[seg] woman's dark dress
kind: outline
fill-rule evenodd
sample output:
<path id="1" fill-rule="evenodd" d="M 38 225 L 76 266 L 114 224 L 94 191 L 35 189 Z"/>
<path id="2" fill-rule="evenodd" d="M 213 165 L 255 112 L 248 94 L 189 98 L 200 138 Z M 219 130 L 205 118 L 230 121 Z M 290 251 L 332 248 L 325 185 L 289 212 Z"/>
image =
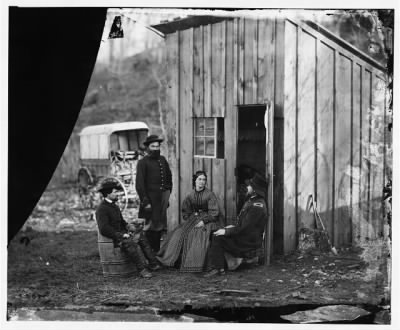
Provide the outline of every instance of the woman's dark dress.
<path id="1" fill-rule="evenodd" d="M 206 188 L 200 192 L 192 191 L 185 199 L 182 205 L 183 223 L 167 236 L 162 245 L 157 258 L 165 266 L 174 266 L 180 257 L 180 271 L 185 272 L 200 272 L 204 270 L 207 251 L 211 232 L 218 228 L 219 208 L 217 198 L 213 192 Z M 206 224 L 200 228 L 195 228 L 195 226 L 201 219 Z"/>

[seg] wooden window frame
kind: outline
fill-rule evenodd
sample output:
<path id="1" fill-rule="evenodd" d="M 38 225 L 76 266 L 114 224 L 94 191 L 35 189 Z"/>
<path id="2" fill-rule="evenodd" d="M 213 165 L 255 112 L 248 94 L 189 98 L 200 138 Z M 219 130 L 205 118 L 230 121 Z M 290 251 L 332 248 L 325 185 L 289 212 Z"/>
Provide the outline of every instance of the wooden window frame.
<path id="1" fill-rule="evenodd" d="M 195 158 L 202 158 L 217 159 L 218 130 L 218 117 L 193 117 L 193 153 Z M 207 119 L 213 119 L 214 123 L 214 132 L 213 136 L 206 136 L 205 133 L 206 128 L 205 121 Z M 212 156 L 204 154 L 207 152 L 206 151 L 206 147 L 205 138 L 213 138 L 214 140 L 214 147 L 213 154 Z M 199 138 L 203 138 L 204 140 L 204 153 L 203 155 L 196 154 L 196 139 Z M 196 121 L 199 120 L 204 120 L 204 135 L 196 135 Z"/>

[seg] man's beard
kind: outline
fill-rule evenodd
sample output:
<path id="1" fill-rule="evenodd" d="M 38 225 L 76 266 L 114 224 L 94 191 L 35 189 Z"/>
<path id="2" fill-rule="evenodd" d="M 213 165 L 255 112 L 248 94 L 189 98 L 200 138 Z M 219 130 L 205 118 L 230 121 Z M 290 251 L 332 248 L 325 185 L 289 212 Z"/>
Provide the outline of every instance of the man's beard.
<path id="1" fill-rule="evenodd" d="M 150 150 L 149 152 L 149 156 L 152 158 L 159 158 L 160 156 L 160 150 Z"/>

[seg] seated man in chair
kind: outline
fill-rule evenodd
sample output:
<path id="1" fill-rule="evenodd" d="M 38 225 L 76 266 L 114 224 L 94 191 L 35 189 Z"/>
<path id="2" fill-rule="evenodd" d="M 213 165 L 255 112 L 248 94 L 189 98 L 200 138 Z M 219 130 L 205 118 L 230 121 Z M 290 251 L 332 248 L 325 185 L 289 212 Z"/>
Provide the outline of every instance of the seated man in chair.
<path id="1" fill-rule="evenodd" d="M 143 235 L 135 235 L 131 232 L 137 231 L 125 221 L 119 208 L 115 203 L 118 201 L 118 192 L 121 188 L 116 182 L 104 182 L 99 191 L 103 195 L 104 199 L 97 209 L 96 212 L 96 218 L 100 234 L 106 237 L 113 239 L 114 244 L 114 248 L 119 247 L 122 253 L 134 262 L 141 277 L 146 278 L 151 278 L 152 274 L 147 270 L 141 256 L 140 248 L 149 264 L 149 268 L 152 270 L 157 270 L 161 268 L 145 236 Z"/>
<path id="2" fill-rule="evenodd" d="M 267 209 L 265 200 L 267 183 L 261 175 L 257 174 L 249 181 L 247 188 L 247 199 L 239 214 L 236 226 L 230 226 L 217 230 L 214 234 L 208 254 L 209 258 L 209 264 L 212 269 L 203 276 L 210 277 L 219 274 L 224 274 L 225 257 L 223 253 L 227 252 L 235 257 L 240 257 L 249 252 L 257 249 L 262 246 L 262 236 L 267 219 Z"/>

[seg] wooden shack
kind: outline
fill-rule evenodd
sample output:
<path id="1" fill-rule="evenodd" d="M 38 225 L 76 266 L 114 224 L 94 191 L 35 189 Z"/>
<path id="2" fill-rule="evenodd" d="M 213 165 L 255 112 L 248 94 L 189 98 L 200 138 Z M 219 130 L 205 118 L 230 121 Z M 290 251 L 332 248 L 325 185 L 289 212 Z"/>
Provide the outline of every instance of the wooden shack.
<path id="1" fill-rule="evenodd" d="M 265 175 L 269 182 L 268 201 L 274 253 L 287 253 L 296 249 L 300 228 L 315 228 L 314 213 L 307 208 L 308 199 L 311 194 L 317 202 L 317 208 L 335 246 L 342 247 L 367 239 L 375 239 L 382 235 L 383 227 L 382 190 L 384 185 L 387 156 L 386 146 L 390 143 L 387 129 L 385 68 L 379 63 L 316 23 L 286 18 L 257 18 L 189 17 L 184 19 L 160 24 L 153 27 L 165 35 L 167 79 L 166 125 L 169 158 L 174 176 L 174 187 L 170 202 L 169 219 L 172 229 L 181 221 L 179 205 L 191 189 L 191 176 L 197 169 L 204 169 L 208 174 L 208 185 L 218 196 L 227 223 L 233 223 L 238 211 L 239 188 L 238 168 L 248 166 Z"/>

